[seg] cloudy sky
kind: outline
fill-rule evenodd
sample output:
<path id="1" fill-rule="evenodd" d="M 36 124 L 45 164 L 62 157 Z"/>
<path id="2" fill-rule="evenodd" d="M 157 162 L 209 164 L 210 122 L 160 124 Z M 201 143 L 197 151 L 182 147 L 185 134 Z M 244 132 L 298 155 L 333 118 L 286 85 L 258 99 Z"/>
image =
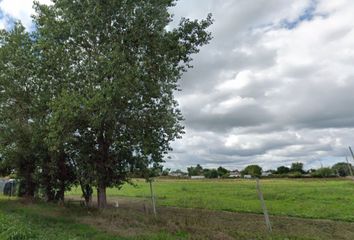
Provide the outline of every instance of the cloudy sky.
<path id="1" fill-rule="evenodd" d="M 184 75 L 181 81 L 182 92 L 177 95 L 185 119 L 186 133 L 183 138 L 173 144 L 174 149 L 166 163 L 167 167 L 184 169 L 188 166 L 199 163 L 206 167 L 216 167 L 220 165 L 232 169 L 237 168 L 242 169 L 245 165 L 258 164 L 267 169 L 297 161 L 303 162 L 306 168 L 328 166 L 338 161 L 342 161 L 348 153 L 347 147 L 354 144 L 354 0 L 253 0 L 180 0 L 171 11 L 175 14 L 175 19 L 182 17 L 204 19 L 208 13 L 212 13 L 215 22 L 210 29 L 214 38 L 208 46 L 202 48 L 200 53 L 194 57 L 194 68 Z M 31 28 L 31 0 L 0 0 L 0 29 L 9 27 L 13 18 L 21 19 L 27 27 Z"/>

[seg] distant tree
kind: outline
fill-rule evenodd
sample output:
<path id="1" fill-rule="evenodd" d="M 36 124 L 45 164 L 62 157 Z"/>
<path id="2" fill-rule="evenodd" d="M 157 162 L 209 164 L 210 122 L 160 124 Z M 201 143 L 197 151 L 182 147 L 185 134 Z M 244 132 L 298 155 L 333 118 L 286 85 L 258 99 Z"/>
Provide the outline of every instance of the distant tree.
<path id="1" fill-rule="evenodd" d="M 199 164 L 197 164 L 196 167 L 190 166 L 192 167 L 187 168 L 188 174 L 188 176 L 198 176 L 203 175 L 203 169 L 201 165 Z"/>
<path id="2" fill-rule="evenodd" d="M 170 168 L 165 168 L 164 170 L 163 168 L 161 175 L 164 176 L 168 176 L 171 170 Z"/>
<path id="3" fill-rule="evenodd" d="M 223 177 L 228 175 L 229 171 L 221 166 L 217 168 L 218 175 L 219 177 Z"/>
<path id="4" fill-rule="evenodd" d="M 206 178 L 218 178 L 219 174 L 218 176 L 218 171 L 215 169 L 204 169 L 203 173 Z"/>
<path id="5" fill-rule="evenodd" d="M 281 166 L 277 168 L 276 173 L 279 174 L 286 174 L 290 172 L 290 168 L 289 168 L 285 166 Z"/>
<path id="6" fill-rule="evenodd" d="M 320 177 L 322 178 L 334 176 L 334 173 L 332 169 L 328 167 L 323 167 L 325 168 L 320 168 L 315 171 L 315 172 L 311 174 L 314 177 Z"/>
<path id="7" fill-rule="evenodd" d="M 251 175 L 253 177 L 260 177 L 262 173 L 262 168 L 260 166 L 256 165 L 251 165 L 247 166 L 242 172 L 241 171 L 242 175 Z"/>
<path id="8" fill-rule="evenodd" d="M 317 170 L 312 168 L 308 170 L 307 173 L 311 174 L 312 173 L 316 171 Z"/>
<path id="9" fill-rule="evenodd" d="M 304 173 L 303 167 L 303 163 L 299 162 L 295 162 L 291 164 L 290 172 L 294 172 L 293 173 L 295 172 Z"/>
<path id="10" fill-rule="evenodd" d="M 344 162 L 340 162 L 335 164 L 332 167 L 332 169 L 334 172 L 335 173 L 342 177 L 349 176 L 350 176 L 350 172 L 349 167 L 350 166 L 351 167 L 353 172 L 354 172 L 354 169 L 352 165 L 350 163 L 348 167 L 348 164 Z"/>

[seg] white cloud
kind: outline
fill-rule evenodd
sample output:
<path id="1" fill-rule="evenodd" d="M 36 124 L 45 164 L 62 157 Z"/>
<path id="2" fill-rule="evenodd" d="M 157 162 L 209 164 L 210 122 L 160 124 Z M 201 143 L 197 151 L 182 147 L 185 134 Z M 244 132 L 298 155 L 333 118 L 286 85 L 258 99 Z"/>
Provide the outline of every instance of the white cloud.
<path id="1" fill-rule="evenodd" d="M 241 168 L 248 164 L 257 163 L 267 168 L 296 161 L 303 161 L 306 167 L 317 167 L 320 160 L 330 164 L 341 159 L 347 153 L 347 146 L 354 143 L 354 112 L 350 109 L 354 102 L 352 91 L 354 87 L 354 41 L 354 3 L 348 0 L 334 1 L 266 1 L 233 1 L 209 1 L 198 9 L 181 0 L 177 15 L 186 15 L 192 17 L 204 17 L 208 11 L 214 14 L 215 23 L 212 28 L 214 40 L 195 57 L 195 68 L 183 76 L 182 91 L 179 95 L 182 111 L 186 118 L 187 133 L 185 140 L 191 136 L 209 139 L 204 144 L 191 146 L 182 140 L 178 141 L 178 153 L 169 164 L 179 166 L 178 161 L 190 161 L 189 165 L 198 163 L 216 167 L 221 164 L 226 166 Z M 210 149 L 201 155 L 191 154 L 202 149 Z"/>
<path id="2" fill-rule="evenodd" d="M 2 13 L 8 16 L 17 20 L 20 20 L 22 23 L 26 28 L 30 28 L 32 24 L 31 15 L 35 13 L 33 7 L 32 9 L 33 4 L 33 0 L 2 0 L 0 3 L 0 9 Z M 40 3 L 45 4 L 51 4 L 51 0 L 39 0 Z M 8 23 L 3 21 L 2 25 L 2 29 L 6 27 Z"/>

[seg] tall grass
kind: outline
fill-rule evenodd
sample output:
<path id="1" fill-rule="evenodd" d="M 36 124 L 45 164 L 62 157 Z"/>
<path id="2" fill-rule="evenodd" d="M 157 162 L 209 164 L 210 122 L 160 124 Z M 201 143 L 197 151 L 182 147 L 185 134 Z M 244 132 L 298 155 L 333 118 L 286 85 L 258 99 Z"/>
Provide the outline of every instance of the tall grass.
<path id="1" fill-rule="evenodd" d="M 270 214 L 311 218 L 332 219 L 337 220 L 354 221 L 354 182 L 350 180 L 332 179 L 271 179 L 269 180 L 261 180 L 261 187 Z M 157 200 L 160 205 L 190 208 L 203 208 L 208 209 L 241 212 L 261 213 L 260 203 L 257 196 L 255 180 L 156 180 L 154 184 Z M 115 189 L 109 189 L 107 194 L 111 197 L 123 196 L 128 197 L 149 198 L 149 185 L 142 180 L 135 180 L 136 187 L 129 185 L 124 185 L 121 190 Z M 78 189 L 74 189 L 67 195 L 77 195 L 81 194 Z"/>

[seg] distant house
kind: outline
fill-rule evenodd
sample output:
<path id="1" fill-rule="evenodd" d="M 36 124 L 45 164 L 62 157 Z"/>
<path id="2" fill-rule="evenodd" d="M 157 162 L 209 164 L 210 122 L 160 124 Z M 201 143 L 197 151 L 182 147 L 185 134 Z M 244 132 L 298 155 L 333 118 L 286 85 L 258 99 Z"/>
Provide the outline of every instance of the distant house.
<path id="1" fill-rule="evenodd" d="M 251 179 L 253 177 L 250 175 L 244 175 L 244 179 Z"/>
<path id="2" fill-rule="evenodd" d="M 271 175 L 273 173 L 270 171 L 262 171 L 261 176 L 263 177 L 267 177 Z"/>
<path id="3" fill-rule="evenodd" d="M 170 172 L 169 175 L 170 176 L 176 177 L 180 177 L 184 175 L 182 172 Z"/>
<path id="4" fill-rule="evenodd" d="M 182 177 L 187 176 L 187 173 L 184 172 L 180 170 L 175 170 L 177 171 L 173 171 L 169 173 L 169 176 L 176 177 Z"/>
<path id="5" fill-rule="evenodd" d="M 191 179 L 205 179 L 205 176 L 191 176 Z"/>
<path id="6" fill-rule="evenodd" d="M 230 171 L 229 177 L 232 178 L 237 178 L 241 177 L 241 173 L 237 170 L 232 170 L 234 171 Z"/>

